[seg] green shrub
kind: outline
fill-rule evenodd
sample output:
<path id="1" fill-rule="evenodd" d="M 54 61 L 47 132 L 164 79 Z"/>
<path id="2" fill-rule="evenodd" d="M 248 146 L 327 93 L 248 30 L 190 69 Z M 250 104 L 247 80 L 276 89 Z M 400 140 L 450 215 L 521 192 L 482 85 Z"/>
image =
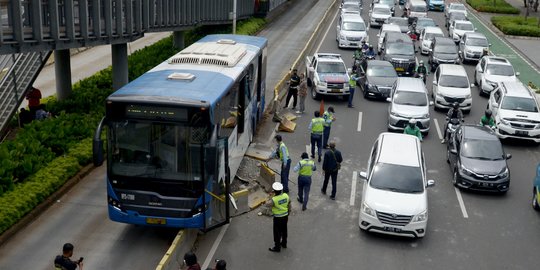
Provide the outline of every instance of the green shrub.
<path id="1" fill-rule="evenodd" d="M 480 12 L 498 13 L 507 14 L 519 14 L 520 10 L 507 3 L 505 0 L 467 0 L 466 2 L 474 9 Z"/>
<path id="2" fill-rule="evenodd" d="M 540 27 L 538 27 L 538 19 L 530 17 L 526 20 L 523 16 L 495 16 L 490 19 L 494 25 L 506 35 L 525 36 L 540 37 Z"/>

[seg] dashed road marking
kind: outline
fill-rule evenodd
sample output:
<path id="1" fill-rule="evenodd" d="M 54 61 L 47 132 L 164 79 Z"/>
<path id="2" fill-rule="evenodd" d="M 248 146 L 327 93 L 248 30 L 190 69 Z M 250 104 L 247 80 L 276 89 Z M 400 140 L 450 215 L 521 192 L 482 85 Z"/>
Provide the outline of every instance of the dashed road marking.
<path id="1" fill-rule="evenodd" d="M 214 255 L 224 236 L 224 235 L 228 228 L 230 224 L 229 222 L 228 224 L 224 225 L 220 231 L 219 235 L 218 235 L 213 244 L 210 251 L 205 260 L 203 264 L 202 269 L 207 269 L 209 266 Z M 232 223 L 232 217 L 230 220 L 231 220 Z"/>
<path id="2" fill-rule="evenodd" d="M 350 200 L 350 206 L 354 206 L 355 202 L 356 189 L 357 181 L 358 174 L 357 171 L 355 171 L 353 172 L 352 181 L 351 191 Z"/>
<path id="3" fill-rule="evenodd" d="M 459 204 L 464 218 L 468 218 L 467 210 L 466 210 L 463 199 L 462 198 L 461 194 L 458 188 L 456 187 L 454 187 Z"/>
<path id="4" fill-rule="evenodd" d="M 443 138 L 443 135 L 442 135 L 440 127 L 438 123 L 438 121 L 435 117 L 434 120 L 434 121 L 437 133 L 440 140 L 444 139 Z"/>
<path id="5" fill-rule="evenodd" d="M 357 131 L 360 132 L 362 127 L 362 116 L 363 116 L 362 112 L 359 112 L 358 120 Z"/>

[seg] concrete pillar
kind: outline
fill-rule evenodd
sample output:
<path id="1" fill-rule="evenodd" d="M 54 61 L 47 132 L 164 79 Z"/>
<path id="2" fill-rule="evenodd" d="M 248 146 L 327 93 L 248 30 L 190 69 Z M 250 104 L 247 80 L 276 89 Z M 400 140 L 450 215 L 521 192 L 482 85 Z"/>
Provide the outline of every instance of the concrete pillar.
<path id="1" fill-rule="evenodd" d="M 173 45 L 174 47 L 179 49 L 183 49 L 185 45 L 184 42 L 184 31 L 174 31 L 173 34 Z"/>
<path id="2" fill-rule="evenodd" d="M 128 83 L 128 60 L 127 47 L 127 43 L 123 43 L 121 44 L 115 44 L 111 45 L 112 53 L 112 70 L 113 90 L 117 90 Z"/>
<path id="3" fill-rule="evenodd" d="M 63 100 L 70 96 L 72 91 L 71 71 L 70 62 L 70 52 L 68 48 L 63 50 L 54 50 L 55 68 L 55 76 L 57 99 L 59 100 Z"/>

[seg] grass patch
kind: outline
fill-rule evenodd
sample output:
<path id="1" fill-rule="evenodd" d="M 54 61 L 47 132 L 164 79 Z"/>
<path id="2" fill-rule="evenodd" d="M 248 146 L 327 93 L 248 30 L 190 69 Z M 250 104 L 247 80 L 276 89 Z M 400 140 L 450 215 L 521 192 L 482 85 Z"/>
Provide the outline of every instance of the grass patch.
<path id="1" fill-rule="evenodd" d="M 507 35 L 521 36 L 540 37 L 540 27 L 538 27 L 538 18 L 530 17 L 526 20 L 523 16 L 495 16 L 491 18 L 491 22 L 500 30 Z"/>
<path id="2" fill-rule="evenodd" d="M 519 14 L 520 10 L 507 3 L 505 0 L 467 0 L 466 2 L 474 9 L 480 12 L 496 13 L 505 14 Z"/>

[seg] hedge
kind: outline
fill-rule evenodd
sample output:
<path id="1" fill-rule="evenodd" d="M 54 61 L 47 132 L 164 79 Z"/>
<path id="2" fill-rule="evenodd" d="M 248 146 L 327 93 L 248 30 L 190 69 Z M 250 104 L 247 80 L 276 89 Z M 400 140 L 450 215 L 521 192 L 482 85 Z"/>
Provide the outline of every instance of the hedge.
<path id="1" fill-rule="evenodd" d="M 40 121 L 34 121 L 18 131 L 17 136 L 12 140 L 6 141 L 0 145 L 0 234 L 17 222 L 77 173 L 80 168 L 90 163 L 92 159 L 92 136 L 97 124 L 104 114 L 104 101 L 112 92 L 112 68 L 108 67 L 85 79 L 74 84 L 71 96 L 63 101 L 57 101 L 54 96 L 45 99 L 47 110 L 53 113 L 55 117 Z M 128 57 L 129 78 L 130 82 L 179 51 L 172 45 L 172 37 L 169 37 L 135 52 Z M 205 26 L 186 32 L 185 45 L 188 46 L 209 33 L 231 33 L 231 26 L 226 26 Z M 263 28 L 266 23 L 264 19 L 255 18 L 238 22 L 237 34 L 253 34 Z"/>
<path id="2" fill-rule="evenodd" d="M 495 16 L 491 18 L 491 22 L 500 30 L 505 34 L 508 35 L 523 36 L 540 37 L 540 27 L 538 27 L 538 18 L 530 17 L 526 20 L 523 16 Z"/>
<path id="3" fill-rule="evenodd" d="M 520 10 L 507 3 L 505 0 L 465 0 L 471 7 L 480 12 L 496 13 L 507 14 L 519 14 Z"/>

